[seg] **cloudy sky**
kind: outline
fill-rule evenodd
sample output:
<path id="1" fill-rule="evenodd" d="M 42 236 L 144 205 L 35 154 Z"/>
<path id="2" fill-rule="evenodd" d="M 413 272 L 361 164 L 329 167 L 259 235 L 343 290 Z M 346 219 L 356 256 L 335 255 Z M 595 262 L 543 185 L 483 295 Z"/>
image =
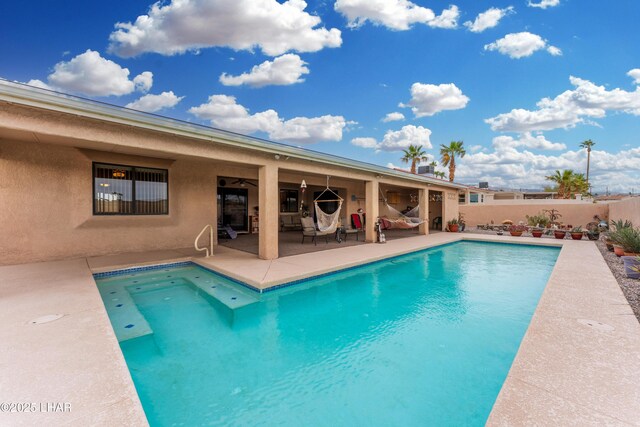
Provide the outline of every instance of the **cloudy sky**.
<path id="1" fill-rule="evenodd" d="M 432 159 L 438 157 L 438 145 L 463 139 L 468 153 L 457 169 L 456 180 L 471 184 L 488 180 L 493 187 L 539 188 L 545 185 L 544 175 L 558 169 L 586 170 L 586 153 L 577 146 L 587 138 L 596 142 L 591 164 L 593 191 L 640 191 L 640 36 L 637 20 L 640 15 L 639 0 L 518 0 L 512 1 L 440 0 L 288 0 L 168 0 L 157 4 L 140 1 L 93 2 L 79 1 L 3 2 L 0 11 L 0 77 L 154 113 L 384 165 L 400 165 L 401 149 L 411 144 L 422 144 Z"/>

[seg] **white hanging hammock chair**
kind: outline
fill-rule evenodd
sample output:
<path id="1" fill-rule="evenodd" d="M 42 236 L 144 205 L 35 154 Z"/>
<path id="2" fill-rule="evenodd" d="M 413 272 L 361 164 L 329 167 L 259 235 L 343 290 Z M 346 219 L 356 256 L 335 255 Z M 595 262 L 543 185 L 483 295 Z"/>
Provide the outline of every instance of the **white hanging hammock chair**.
<path id="1" fill-rule="evenodd" d="M 403 213 L 399 211 L 389 204 L 380 187 L 379 189 L 383 200 L 390 213 L 398 217 L 393 219 L 385 217 L 380 218 L 384 221 L 388 222 L 391 226 L 387 228 L 410 229 L 417 227 L 426 221 L 419 218 L 419 205 L 418 205 L 409 211 L 403 214 Z"/>
<path id="2" fill-rule="evenodd" d="M 327 186 L 323 192 L 315 198 L 314 203 L 318 229 L 321 232 L 328 234 L 336 231 L 340 216 L 341 209 L 343 202 L 343 198 L 330 189 L 328 184 L 329 178 L 327 176 Z M 319 203 L 328 203 L 331 202 L 338 202 L 338 206 L 334 213 L 329 214 L 325 212 L 320 208 Z M 337 198 L 333 199 L 319 199 L 327 192 L 332 194 Z"/>

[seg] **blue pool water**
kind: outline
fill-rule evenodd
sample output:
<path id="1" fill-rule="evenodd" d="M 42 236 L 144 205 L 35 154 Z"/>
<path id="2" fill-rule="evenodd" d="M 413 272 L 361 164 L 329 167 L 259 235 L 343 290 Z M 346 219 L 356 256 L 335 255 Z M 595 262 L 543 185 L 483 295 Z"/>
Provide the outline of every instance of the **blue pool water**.
<path id="1" fill-rule="evenodd" d="M 147 416 L 151 426 L 185 425 L 400 426 L 484 425 L 505 378 L 559 253 L 555 248 L 472 242 L 460 242 L 329 275 L 287 288 L 261 295 L 194 265 L 98 279 L 98 285 Z"/>

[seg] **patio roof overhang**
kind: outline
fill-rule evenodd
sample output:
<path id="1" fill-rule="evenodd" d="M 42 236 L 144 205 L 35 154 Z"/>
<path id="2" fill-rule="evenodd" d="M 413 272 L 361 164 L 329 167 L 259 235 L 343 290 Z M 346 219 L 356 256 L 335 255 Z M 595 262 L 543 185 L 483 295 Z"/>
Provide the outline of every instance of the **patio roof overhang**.
<path id="1" fill-rule="evenodd" d="M 458 189 L 466 189 L 464 185 L 400 171 L 369 163 L 257 138 L 243 135 L 206 126 L 139 111 L 49 90 L 34 87 L 24 84 L 0 79 L 0 101 L 13 104 L 79 116 L 92 119 L 170 134 L 233 147 L 247 149 L 258 152 L 290 157 L 335 166 L 340 166 L 374 174 L 383 177 L 397 178 L 414 182 Z"/>

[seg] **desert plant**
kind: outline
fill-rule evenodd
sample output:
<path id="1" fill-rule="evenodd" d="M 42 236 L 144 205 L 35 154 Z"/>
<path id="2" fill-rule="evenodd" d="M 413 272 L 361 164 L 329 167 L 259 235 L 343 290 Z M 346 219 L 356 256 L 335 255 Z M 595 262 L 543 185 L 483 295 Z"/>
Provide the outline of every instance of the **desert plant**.
<path id="1" fill-rule="evenodd" d="M 570 232 L 573 233 L 582 233 L 582 228 L 581 226 L 577 226 L 577 227 L 572 228 Z"/>
<path id="2" fill-rule="evenodd" d="M 636 229 L 631 227 L 622 228 L 614 232 L 615 237 L 611 237 L 614 242 L 622 247 L 625 253 L 640 253 L 640 229 Z"/>
<path id="3" fill-rule="evenodd" d="M 614 231 L 616 231 L 625 228 L 632 228 L 633 226 L 632 222 L 628 220 L 625 220 L 620 219 L 616 220 L 611 220 L 610 223 L 610 229 Z"/>
<path id="4" fill-rule="evenodd" d="M 459 220 L 456 218 L 454 218 L 452 219 L 448 221 L 447 220 L 447 225 L 457 225 L 459 224 Z"/>
<path id="5" fill-rule="evenodd" d="M 549 223 L 556 223 L 558 218 L 562 217 L 558 210 L 554 209 L 550 209 L 548 210 L 546 209 L 541 212 L 546 213 L 549 218 Z"/>
<path id="6" fill-rule="evenodd" d="M 550 221 L 549 218 L 542 213 L 539 214 L 530 216 L 526 214 L 527 224 L 530 226 L 542 228 L 546 228 L 549 224 Z"/>

